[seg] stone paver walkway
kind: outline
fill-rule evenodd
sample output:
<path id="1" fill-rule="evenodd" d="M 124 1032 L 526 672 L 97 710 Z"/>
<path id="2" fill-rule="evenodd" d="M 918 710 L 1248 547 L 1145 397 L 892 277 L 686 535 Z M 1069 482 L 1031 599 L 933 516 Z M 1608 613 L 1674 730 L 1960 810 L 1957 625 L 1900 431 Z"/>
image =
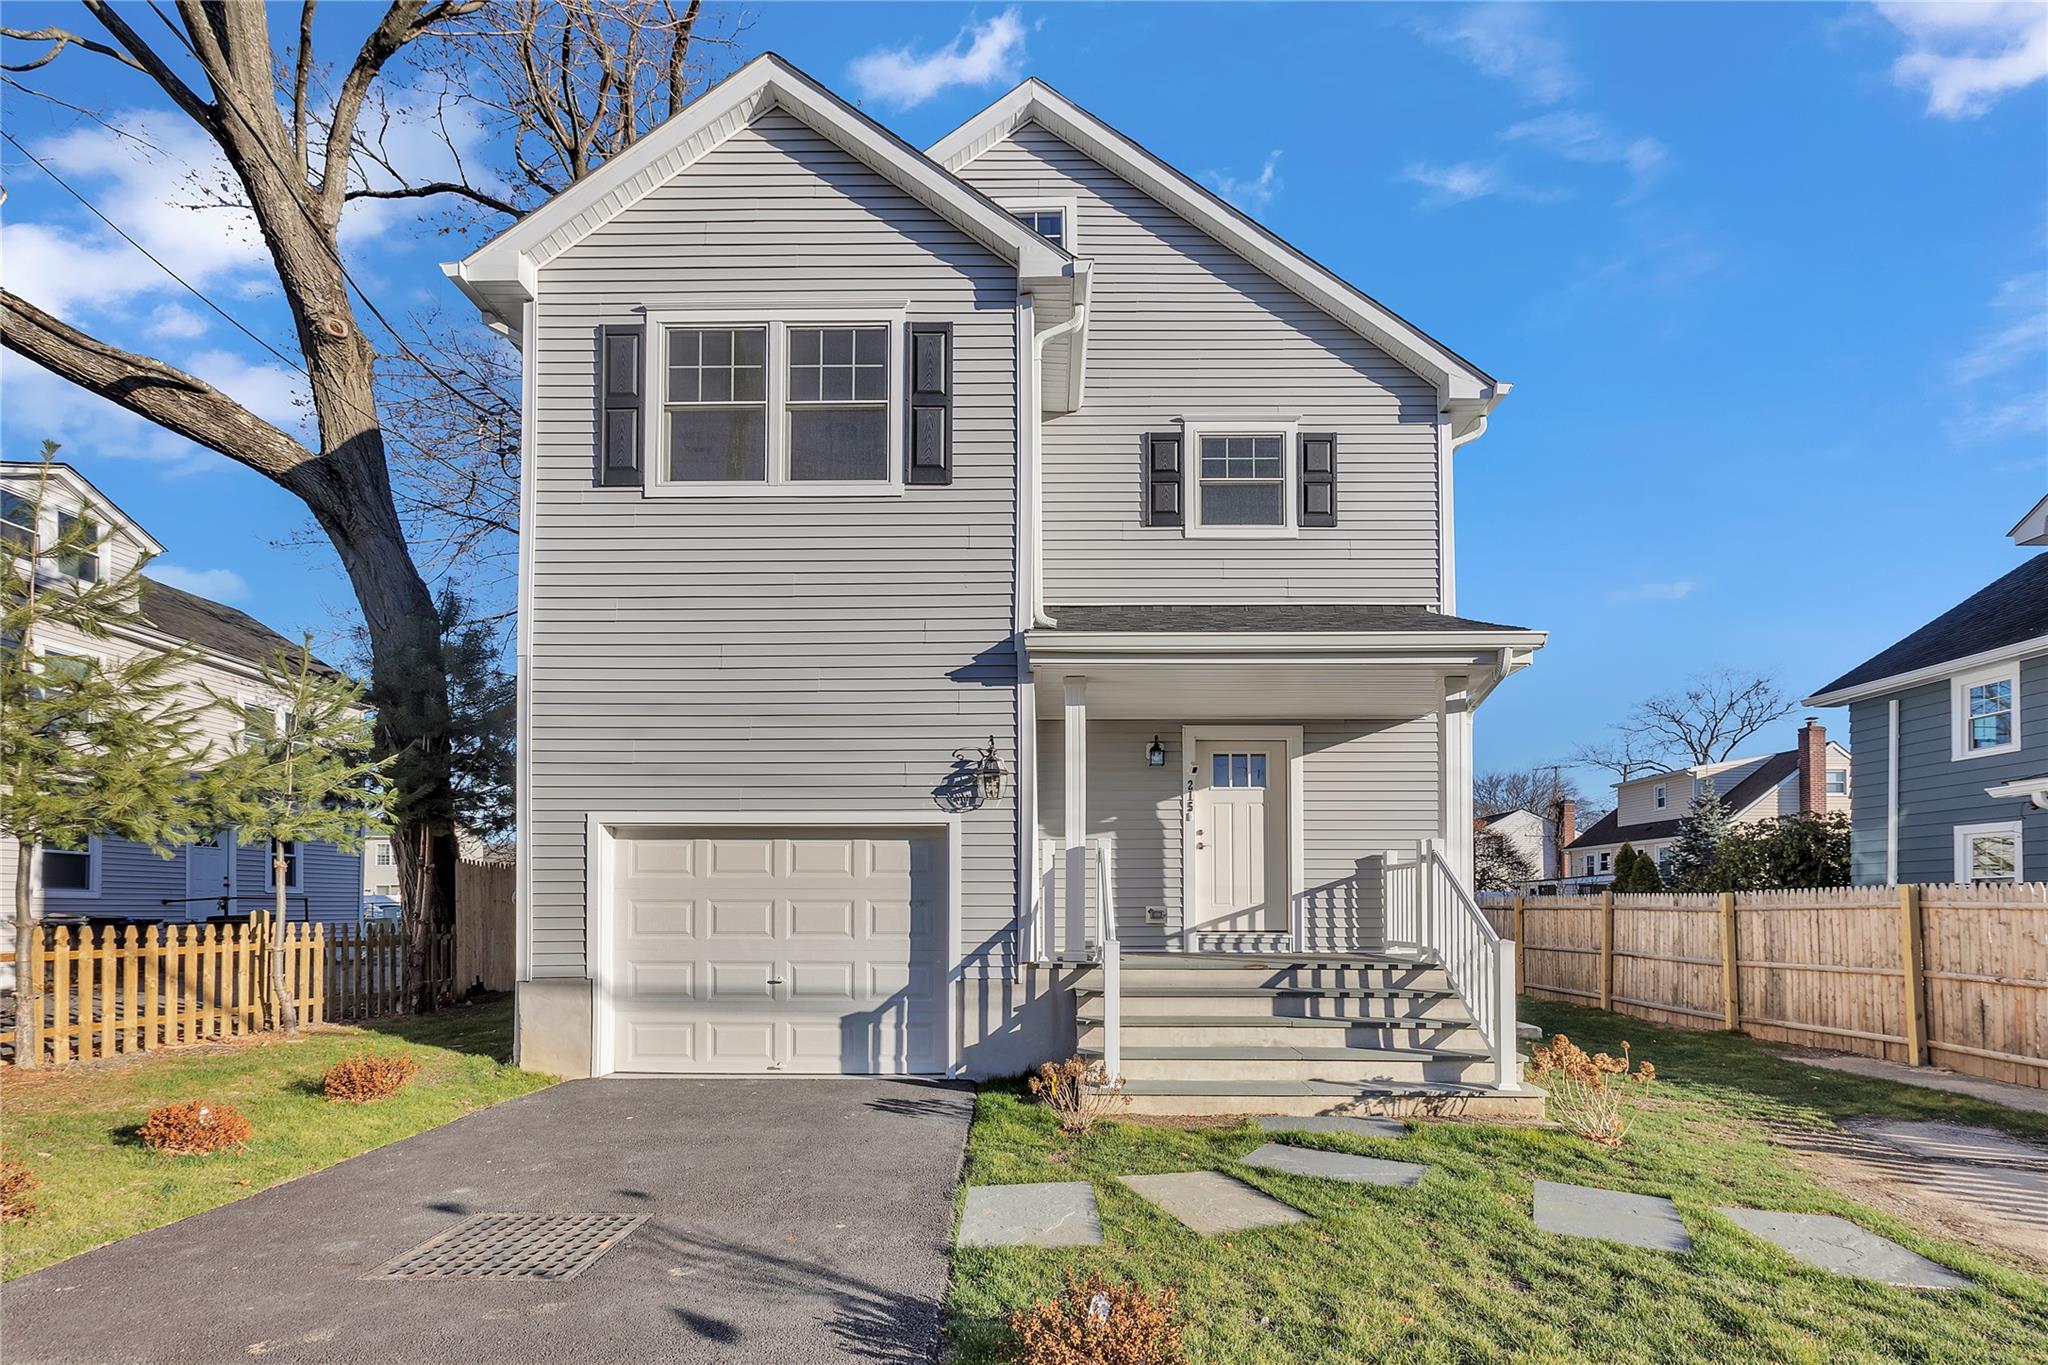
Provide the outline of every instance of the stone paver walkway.
<path id="1" fill-rule="evenodd" d="M 1855 1224 L 1835 1216 L 1722 1207 L 1718 1211 L 1749 1232 L 1777 1246 L 1805 1264 L 1834 1273 L 1904 1287 L 1939 1289 L 1967 1288 L 1970 1280 Z"/>
<path id="2" fill-rule="evenodd" d="M 989 1245 L 1070 1246 L 1100 1245 L 1104 1241 L 1093 1186 L 1087 1181 L 972 1187 L 967 1193 L 956 1243 L 962 1246 Z"/>
<path id="3" fill-rule="evenodd" d="M 1125 1185 L 1199 1234 L 1208 1236 L 1265 1226 L 1278 1226 L 1312 1221 L 1308 1215 L 1218 1171 L 1197 1172 L 1119 1177 Z"/>
<path id="4" fill-rule="evenodd" d="M 1268 1143 L 1241 1160 L 1245 1165 L 1303 1176 L 1402 1188 L 1414 1186 L 1428 1169 L 1425 1165 L 1379 1159 L 1337 1152 Z"/>
<path id="5" fill-rule="evenodd" d="M 1410 1131 L 1405 1124 L 1393 1119 L 1364 1116 L 1319 1115 L 1298 1117 L 1280 1116 L 1255 1116 L 1252 1122 L 1266 1132 L 1304 1132 L 1337 1133 L 1365 1137 L 1406 1138 Z"/>
<path id="6" fill-rule="evenodd" d="M 1534 1221 L 1541 1230 L 1579 1237 L 1613 1241 L 1656 1250 L 1688 1253 L 1694 1247 L 1672 1202 L 1664 1197 L 1634 1194 L 1539 1180 L 1534 1182 Z"/>

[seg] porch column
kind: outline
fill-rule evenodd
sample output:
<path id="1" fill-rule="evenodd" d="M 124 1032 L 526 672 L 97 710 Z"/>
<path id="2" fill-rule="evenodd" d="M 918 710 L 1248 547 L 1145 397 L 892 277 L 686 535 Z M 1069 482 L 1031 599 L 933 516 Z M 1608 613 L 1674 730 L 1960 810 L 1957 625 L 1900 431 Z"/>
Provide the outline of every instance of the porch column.
<path id="1" fill-rule="evenodd" d="M 1065 741 L 1063 828 L 1065 928 L 1061 945 L 1068 956 L 1078 956 L 1088 936 L 1087 867 L 1087 784 L 1086 677 L 1072 676 L 1064 678 L 1063 732 Z"/>
<path id="2" fill-rule="evenodd" d="M 1474 831 L 1473 778 L 1473 740 L 1469 680 L 1465 675 L 1446 676 L 1440 727 L 1440 749 L 1444 788 L 1445 855 L 1469 889 L 1472 883 Z"/>

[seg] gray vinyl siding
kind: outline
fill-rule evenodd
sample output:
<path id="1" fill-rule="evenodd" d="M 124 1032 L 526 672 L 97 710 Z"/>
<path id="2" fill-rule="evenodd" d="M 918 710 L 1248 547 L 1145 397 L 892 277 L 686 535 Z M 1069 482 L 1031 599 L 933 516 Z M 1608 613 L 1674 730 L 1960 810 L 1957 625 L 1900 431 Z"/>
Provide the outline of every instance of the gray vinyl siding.
<path id="1" fill-rule="evenodd" d="M 1351 949 L 1382 942 L 1385 927 L 1378 868 L 1384 852 L 1439 833 L 1442 807 L 1436 719 L 1315 721 L 1303 727 L 1302 842 L 1310 947 Z M 1090 722 L 1088 729 L 1088 833 L 1115 835 L 1117 930 L 1125 948 L 1138 951 L 1187 946 L 1183 941 L 1181 780 L 1185 771 L 1179 720 Z M 1041 721 L 1038 734 L 1039 772 L 1038 824 L 1041 834 L 1057 839 L 1064 829 L 1064 735 L 1059 721 Z M 1148 767 L 1144 753 L 1156 734 L 1168 757 L 1164 767 Z M 1225 937 L 1248 940 L 1234 946 L 1257 947 L 1259 935 L 1203 936 L 1203 947 Z M 1147 906 L 1163 907 L 1165 924 L 1146 924 Z"/>
<path id="2" fill-rule="evenodd" d="M 995 741 L 1014 773 L 1015 271 L 796 119 L 772 112 L 547 264 L 540 274 L 531 546 L 530 829 L 532 975 L 585 976 L 585 815 L 615 811 L 725 812 L 770 824 L 779 812 L 938 811 L 957 751 Z M 953 322 L 955 343 L 955 482 L 889 497 L 654 500 L 628 488 L 592 488 L 593 335 L 600 325 L 635 322 L 638 308 L 691 307 L 710 295 L 736 319 L 883 295 L 909 300 L 911 317 Z M 963 817 L 961 938 L 971 971 L 1007 964 L 1015 906 L 1015 814 L 1008 796 Z"/>
<path id="3" fill-rule="evenodd" d="M 1436 605 L 1439 600 L 1439 498 L 1433 386 L 1123 180 L 1037 125 L 1028 125 L 963 168 L 961 177 L 999 201 L 1071 195 L 1078 202 L 1078 253 L 1094 259 L 1083 409 L 1046 420 L 1043 439 L 1045 596 L 1055 602 L 1358 601 Z M 1297 539 L 1203 539 L 1141 525 L 1140 438 L 1146 431 L 1170 429 L 1181 414 L 1253 409 L 1300 417 L 1300 431 L 1338 434 L 1338 527 L 1302 530 Z"/>
<path id="4" fill-rule="evenodd" d="M 311 919 L 318 922 L 352 924 L 361 921 L 361 854 L 345 852 L 331 843 L 311 843 L 302 848 L 298 890 L 287 892 L 287 911 L 289 920 Z M 235 852 L 236 910 L 244 914 L 273 903 L 274 891 L 270 883 L 270 855 L 266 844 L 239 844 Z"/>
<path id="5" fill-rule="evenodd" d="M 1898 878 L 1901 883 L 1939 883 L 1955 879 L 1954 827 L 2019 819 L 2023 825 L 2022 872 L 2029 881 L 2048 880 L 2048 812 L 2029 810 L 2024 800 L 1991 798 L 1984 788 L 2048 772 L 2048 655 L 2023 661 L 2020 680 L 2020 725 L 2022 748 L 2011 754 L 1962 760 L 1953 759 L 1951 689 L 1947 679 L 1896 693 L 1900 705 Z M 1860 884 L 1885 881 L 1887 820 L 1890 785 L 1888 700 L 1884 696 L 1851 705 L 1851 744 L 1853 755 L 1853 879 Z"/>

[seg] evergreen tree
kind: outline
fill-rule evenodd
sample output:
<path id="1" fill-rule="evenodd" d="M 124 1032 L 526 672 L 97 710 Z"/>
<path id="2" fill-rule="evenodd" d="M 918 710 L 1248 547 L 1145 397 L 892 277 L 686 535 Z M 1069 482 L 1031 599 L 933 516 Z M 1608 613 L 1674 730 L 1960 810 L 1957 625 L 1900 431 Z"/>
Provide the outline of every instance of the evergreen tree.
<path id="1" fill-rule="evenodd" d="M 1648 853 L 1638 853 L 1633 885 L 1631 889 L 1639 893 L 1657 893 L 1664 889 L 1662 875 L 1656 858 Z"/>
<path id="2" fill-rule="evenodd" d="M 1681 891 L 1718 891 L 1717 874 L 1722 845 L 1729 835 L 1730 821 L 1726 806 L 1716 791 L 1712 777 L 1703 779 L 1686 816 L 1681 819 L 1671 862 L 1671 880 L 1673 889 Z"/>
<path id="3" fill-rule="evenodd" d="M 115 658 L 124 645 L 105 644 L 120 626 L 141 624 L 139 567 L 108 574 L 104 531 L 90 509 L 59 521 L 50 498 L 57 445 L 45 441 L 35 483 L 12 521 L 28 530 L 0 541 L 0 831 L 14 842 L 14 914 L 16 953 L 16 1064 L 28 1068 L 40 1063 L 41 966 L 39 925 L 33 914 L 31 878 L 40 849 L 82 850 L 95 835 L 139 841 L 166 858 L 205 822 L 206 784 L 193 778 L 202 755 L 194 708 L 183 703 L 171 672 L 188 654 L 144 648 L 128 659 Z M 100 570 L 89 576 L 77 571 L 88 562 Z"/>
<path id="4" fill-rule="evenodd" d="M 1635 872 L 1638 855 L 1631 844 L 1625 842 L 1613 859 L 1610 890 L 1620 892 L 1635 890 Z"/>
<path id="5" fill-rule="evenodd" d="M 443 625 L 443 659 L 448 674 L 451 789 L 455 819 L 462 830 L 487 842 L 499 840 L 511 831 L 515 822 L 516 687 L 514 677 L 501 666 L 502 644 L 488 623 L 471 621 L 467 601 L 451 590 L 443 594 L 439 604 Z"/>
<path id="6" fill-rule="evenodd" d="M 328 842 L 350 851 L 360 850 L 363 836 L 388 829 L 393 798 L 388 761 L 370 758 L 375 739 L 360 685 L 316 662 L 305 645 L 294 651 L 283 651 L 260 667 L 265 690 L 279 701 L 278 711 L 215 693 L 215 704 L 240 719 L 244 727 L 241 748 L 216 768 L 219 822 L 236 827 L 241 838 L 269 843 L 275 892 L 268 971 L 272 1026 L 291 1032 L 297 1028 L 296 1003 L 285 982 L 283 938 L 291 857 L 303 856 L 308 842 Z"/>

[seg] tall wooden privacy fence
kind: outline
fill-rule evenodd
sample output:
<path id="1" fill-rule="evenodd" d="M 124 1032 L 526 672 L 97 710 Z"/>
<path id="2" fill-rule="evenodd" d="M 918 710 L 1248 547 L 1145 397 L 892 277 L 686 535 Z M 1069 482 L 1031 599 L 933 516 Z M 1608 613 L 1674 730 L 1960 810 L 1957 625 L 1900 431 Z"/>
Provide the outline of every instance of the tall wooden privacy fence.
<path id="1" fill-rule="evenodd" d="M 158 926 L 46 927 L 33 959 L 17 977 L 21 986 L 40 975 L 41 997 L 30 1005 L 25 988 L 16 991 L 15 1008 L 37 1008 L 43 1061 L 62 1063 L 235 1037 L 261 1030 L 267 1019 L 268 931 L 261 923 Z M 336 925 L 295 923 L 283 928 L 286 988 L 296 1002 L 302 1024 L 365 1019 L 409 1009 L 405 939 L 399 925 Z M 453 989 L 454 933 L 442 929 L 429 942 L 429 977 L 438 996 Z M 11 1058 L 18 1033 L 12 1027 L 0 1035 Z"/>
<path id="2" fill-rule="evenodd" d="M 1497 931 L 1516 940 L 1520 990 L 1532 996 L 1587 1003 L 1667 1025 L 1736 1029 L 1769 1040 L 1831 1048 L 1918 1065 L 1929 1061 L 1988 1078 L 2048 1087 L 2048 883 L 1861 887 L 1724 894 L 1632 894 L 1560 897 L 1488 897 L 1484 909 Z"/>
<path id="3" fill-rule="evenodd" d="M 516 867 L 512 862 L 464 859 L 457 866 L 455 903 L 456 931 L 455 981 L 458 992 L 480 980 L 488 991 L 508 991 L 514 988 L 516 973 Z"/>

